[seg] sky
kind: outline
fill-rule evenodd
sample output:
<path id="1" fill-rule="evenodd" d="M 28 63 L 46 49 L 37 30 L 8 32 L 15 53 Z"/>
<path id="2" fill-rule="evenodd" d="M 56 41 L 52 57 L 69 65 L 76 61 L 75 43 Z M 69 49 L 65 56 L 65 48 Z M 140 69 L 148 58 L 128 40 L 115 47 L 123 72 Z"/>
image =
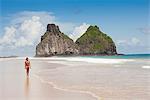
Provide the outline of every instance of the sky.
<path id="1" fill-rule="evenodd" d="M 60 27 L 60 30 L 66 34 L 74 40 L 74 41 L 82 35 L 90 25 L 95 25 L 99 26 L 101 31 L 112 37 L 116 45 L 118 53 L 129 54 L 141 54 L 150 53 L 150 0 L 0 0 L 0 56 L 8 56 L 12 55 L 23 56 L 35 56 L 36 45 L 40 42 L 40 38 L 46 30 L 46 25 L 49 23 L 54 23 Z"/>

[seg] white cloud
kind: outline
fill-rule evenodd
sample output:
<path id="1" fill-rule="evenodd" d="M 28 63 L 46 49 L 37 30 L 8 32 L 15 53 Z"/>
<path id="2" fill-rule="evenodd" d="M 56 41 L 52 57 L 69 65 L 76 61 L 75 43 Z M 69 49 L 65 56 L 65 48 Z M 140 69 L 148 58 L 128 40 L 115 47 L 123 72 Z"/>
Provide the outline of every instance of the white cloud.
<path id="1" fill-rule="evenodd" d="M 0 38 L 0 44 L 7 43 L 5 44 L 10 44 L 14 42 L 15 42 L 15 38 L 14 40 L 16 29 L 12 26 L 10 27 L 5 27 L 4 31 L 5 29 L 5 34 L 1 40 Z"/>
<path id="2" fill-rule="evenodd" d="M 134 37 L 132 38 L 127 40 L 127 39 L 122 40 L 118 40 L 117 43 L 118 46 L 134 46 L 142 44 L 141 43 L 141 42 L 138 38 Z"/>
<path id="3" fill-rule="evenodd" d="M 23 12 L 16 14 L 13 16 L 15 18 L 10 22 L 13 24 L 17 24 L 23 22 L 24 20 L 28 20 L 32 18 L 30 17 L 37 16 L 40 18 L 40 21 L 43 25 L 46 31 L 46 28 L 47 24 L 52 23 L 54 23 L 59 26 L 61 31 L 65 33 L 69 33 L 73 31 L 71 30 L 75 29 L 73 28 L 76 27 L 76 24 L 71 22 L 62 22 L 57 19 L 53 14 L 52 12 L 39 11 L 35 12 L 37 11 L 23 11 Z"/>
<path id="4" fill-rule="evenodd" d="M 85 32 L 90 25 L 85 23 L 82 23 L 82 25 L 75 27 L 72 33 L 73 34 L 69 34 L 69 38 L 70 36 L 74 41 L 78 38 L 84 33 L 85 33 Z"/>
<path id="5" fill-rule="evenodd" d="M 54 13 L 42 11 L 24 11 L 19 13 L 18 13 L 14 15 L 12 15 L 13 17 L 12 21 L 11 19 L 11 24 L 15 24 L 23 22 L 24 20 L 28 20 L 32 18 L 34 16 L 38 16 L 40 18 L 40 22 L 45 25 L 50 22 L 55 22 L 56 18 L 53 14 Z"/>
<path id="6" fill-rule="evenodd" d="M 54 23 L 60 27 L 60 30 L 66 34 L 70 34 L 70 36 L 75 40 L 85 32 L 89 25 L 90 24 L 83 23 L 83 24 L 79 26 L 75 23 L 69 22 L 62 22 L 57 20 L 53 13 L 49 12 L 39 11 L 41 12 L 31 11 L 26 11 L 18 13 L 17 13 L 11 16 L 7 17 L 8 24 L 4 27 L 3 28 L 3 35 L 4 36 L 0 37 L 0 47 L 1 51 L 6 52 L 14 52 L 10 49 L 16 50 L 16 53 L 17 51 L 19 55 L 22 49 L 23 47 L 26 51 L 26 48 L 31 49 L 33 50 L 31 54 L 33 55 L 33 51 L 35 51 L 35 46 L 39 43 L 41 35 L 43 35 L 46 30 L 46 28 L 47 24 L 52 23 Z M 71 34 L 69 33 L 73 33 Z M 28 50 L 27 52 L 29 52 Z"/>
<path id="7" fill-rule="evenodd" d="M 75 23 L 67 22 L 58 22 L 58 21 L 54 23 L 57 25 L 58 25 L 62 33 L 63 32 L 66 34 L 68 34 L 72 32 L 76 26 L 76 24 Z"/>
<path id="8" fill-rule="evenodd" d="M 146 38 L 144 41 L 143 39 L 139 37 L 140 38 L 134 37 L 133 37 L 129 39 L 124 39 L 116 41 L 117 51 L 119 51 L 119 53 L 150 53 L 150 51 L 147 49 L 150 47 L 149 44 L 148 45 Z"/>
<path id="9" fill-rule="evenodd" d="M 120 45 L 126 44 L 127 42 L 127 40 L 117 40 L 117 44 Z"/>
<path id="10" fill-rule="evenodd" d="M 140 44 L 140 40 L 137 38 L 133 37 L 131 40 L 131 42 L 133 45 L 137 45 Z"/>
<path id="11" fill-rule="evenodd" d="M 34 44 L 40 36 L 43 31 L 44 31 L 44 27 L 42 23 L 40 21 L 40 17 L 36 16 L 32 16 L 31 19 L 28 19 L 23 21 L 19 24 L 16 24 L 9 27 L 5 27 L 4 37 L 3 35 L 2 39 L 1 37 L 0 44 L 6 47 L 13 47 L 13 48 L 25 46 L 30 46 Z"/>

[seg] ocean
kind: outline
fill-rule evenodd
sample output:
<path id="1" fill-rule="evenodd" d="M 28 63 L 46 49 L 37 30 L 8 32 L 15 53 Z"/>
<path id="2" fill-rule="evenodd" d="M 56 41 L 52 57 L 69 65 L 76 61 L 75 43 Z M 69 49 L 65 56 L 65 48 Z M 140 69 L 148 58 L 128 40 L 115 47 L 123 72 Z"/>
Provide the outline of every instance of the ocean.
<path id="1" fill-rule="evenodd" d="M 150 54 L 125 54 L 123 55 L 109 56 L 80 56 L 82 57 L 95 58 L 100 58 L 113 59 L 150 59 Z"/>
<path id="2" fill-rule="evenodd" d="M 65 57 L 44 57 L 40 58 L 36 57 L 29 57 L 29 58 L 31 62 L 32 69 L 31 70 L 31 76 L 29 77 L 36 78 L 42 82 L 43 84 L 47 84 L 51 87 L 52 87 L 58 91 L 65 92 L 73 94 L 80 93 L 82 94 L 82 98 L 78 96 L 78 100 L 150 100 L 150 58 L 150 54 L 134 54 L 130 55 L 110 56 L 87 56 Z M 5 66 L 1 67 L 1 69 L 6 69 L 4 70 L 0 70 L 2 75 L 7 75 L 6 72 L 11 72 L 18 73 L 18 72 L 23 75 L 25 74 L 23 72 L 24 68 L 23 66 L 25 57 L 19 57 L 15 58 L 0 58 L 1 63 Z M 83 94 L 91 95 L 90 96 L 94 99 L 87 99 L 87 96 L 84 97 Z M 2 81 L 4 81 L 8 79 L 4 76 Z M 13 70 L 16 66 L 17 65 L 17 72 L 15 72 L 16 70 Z M 33 87 L 31 82 L 31 88 Z M 58 93 L 56 93 L 57 97 Z"/>
<path id="3" fill-rule="evenodd" d="M 150 56 L 149 54 L 133 54 L 135 55 L 131 55 L 109 56 L 91 56 L 69 57 L 58 57 L 42 58 L 45 64 L 36 74 L 43 82 L 47 82 L 49 84 L 62 91 L 66 91 L 84 93 L 89 94 L 94 97 L 98 100 L 149 100 L 150 98 L 150 64 L 149 60 Z M 51 66 L 52 64 L 56 64 L 56 66 Z M 40 58 L 35 58 L 38 59 L 42 59 Z"/>

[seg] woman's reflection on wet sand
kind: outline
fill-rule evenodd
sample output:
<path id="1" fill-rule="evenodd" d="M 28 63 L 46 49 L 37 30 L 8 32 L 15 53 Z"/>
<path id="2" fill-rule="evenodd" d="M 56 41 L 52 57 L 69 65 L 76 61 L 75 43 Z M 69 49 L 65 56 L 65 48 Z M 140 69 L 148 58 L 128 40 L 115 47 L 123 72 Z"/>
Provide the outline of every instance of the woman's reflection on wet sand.
<path id="1" fill-rule="evenodd" d="M 25 96 L 28 97 L 30 86 L 30 81 L 29 77 L 26 77 L 25 82 Z"/>

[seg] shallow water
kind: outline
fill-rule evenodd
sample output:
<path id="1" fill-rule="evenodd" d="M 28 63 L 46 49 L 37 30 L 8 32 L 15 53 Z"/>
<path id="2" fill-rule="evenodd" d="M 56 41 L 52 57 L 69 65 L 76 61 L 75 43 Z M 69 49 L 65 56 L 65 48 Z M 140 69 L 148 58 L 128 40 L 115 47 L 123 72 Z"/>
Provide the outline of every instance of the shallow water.
<path id="1" fill-rule="evenodd" d="M 53 57 L 51 58 L 30 58 L 31 62 L 32 69 L 31 70 L 31 76 L 33 79 L 35 75 L 37 79 L 38 79 L 45 84 L 48 84 L 57 90 L 56 94 L 56 98 L 58 98 L 58 93 L 57 92 L 60 91 L 66 95 L 66 92 L 71 94 L 82 93 L 82 96 L 78 97 L 77 96 L 78 100 L 87 100 L 87 98 L 89 98 L 89 100 L 95 100 L 94 97 L 98 100 L 150 100 L 150 64 L 149 59 L 108 59 L 96 58 L 98 60 L 94 60 L 95 58 L 86 58 L 82 59 L 82 57 L 71 57 L 67 58 Z M 10 82 L 11 80 L 14 85 L 18 79 L 19 83 L 19 84 L 23 84 L 23 87 L 19 86 L 21 88 L 18 90 L 22 91 L 24 87 L 24 85 L 22 82 L 22 77 L 25 75 L 23 66 L 24 58 L 20 58 L 16 59 L 0 59 L 1 63 L 0 70 L 1 75 L 0 78 L 2 83 L 0 83 L 1 89 L 2 89 L 5 95 L 0 94 L 6 97 L 10 95 L 15 92 L 9 91 L 12 90 L 18 86 L 11 87 Z M 25 80 L 26 85 L 26 91 L 28 91 L 33 94 L 32 88 L 37 85 L 33 86 L 31 85 L 34 83 L 27 84 L 30 82 L 27 80 Z M 46 92 L 42 91 L 43 94 L 47 93 L 47 95 L 51 95 Z M 89 95 L 93 97 L 93 98 L 87 97 L 88 94 L 89 97 Z M 83 96 L 83 94 L 87 94 L 86 96 Z M 9 87 L 11 89 L 6 89 Z M 65 98 L 69 97 L 65 96 Z M 74 99 L 70 99 L 68 100 L 72 100 Z M 17 96 L 16 93 L 15 96 Z"/>
<path id="2" fill-rule="evenodd" d="M 60 89 L 68 90 L 72 91 L 72 90 L 92 93 L 94 94 L 103 100 L 149 100 L 150 98 L 150 67 L 149 59 L 133 59 L 128 61 L 128 60 L 122 62 L 116 63 L 94 63 L 81 61 L 73 61 L 64 60 L 58 61 L 61 59 L 54 61 L 50 61 L 48 60 L 44 62 L 45 64 L 43 68 L 38 72 L 35 74 L 37 75 L 43 80 L 50 83 L 55 84 L 56 87 Z M 58 65 L 55 67 L 50 65 L 56 63 Z"/>

